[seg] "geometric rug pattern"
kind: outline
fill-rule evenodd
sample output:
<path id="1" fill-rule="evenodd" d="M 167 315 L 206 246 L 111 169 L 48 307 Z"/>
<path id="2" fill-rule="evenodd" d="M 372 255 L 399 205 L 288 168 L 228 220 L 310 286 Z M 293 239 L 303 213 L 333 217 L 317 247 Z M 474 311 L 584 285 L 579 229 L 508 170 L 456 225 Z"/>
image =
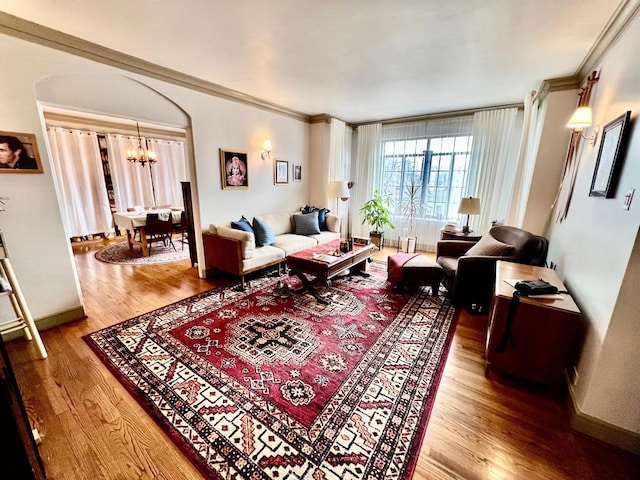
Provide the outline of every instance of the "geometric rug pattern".
<path id="1" fill-rule="evenodd" d="M 174 240 L 175 249 L 170 245 L 164 246 L 162 243 L 156 242 L 152 245 L 150 256 L 143 257 L 140 246 L 135 246 L 130 250 L 126 241 L 110 245 L 102 249 L 95 253 L 95 258 L 100 261 L 107 263 L 117 264 L 138 265 L 161 264 L 174 262 L 189 259 L 189 250 L 182 247 L 180 240 Z"/>
<path id="2" fill-rule="evenodd" d="M 208 478 L 347 479 L 411 479 L 453 334 L 454 309 L 445 297 L 432 296 L 428 287 L 415 294 L 400 294 L 390 289 L 382 263 L 374 262 L 369 268 L 370 277 L 339 278 L 327 286 L 318 287 L 318 292 L 329 300 L 326 306 L 304 292 L 284 298 L 273 295 L 276 278 L 253 279 L 246 291 L 219 287 L 88 335 L 84 339 L 118 379 Z M 300 286 L 296 277 L 280 277 L 294 288 Z"/>

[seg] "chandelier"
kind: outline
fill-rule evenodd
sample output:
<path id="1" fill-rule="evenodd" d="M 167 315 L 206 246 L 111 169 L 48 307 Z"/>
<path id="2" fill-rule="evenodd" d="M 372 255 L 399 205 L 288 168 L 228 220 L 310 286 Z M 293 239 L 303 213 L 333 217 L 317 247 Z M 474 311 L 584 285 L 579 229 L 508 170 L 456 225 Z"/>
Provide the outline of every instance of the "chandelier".
<path id="1" fill-rule="evenodd" d="M 147 140 L 145 138 L 145 143 L 143 148 L 138 122 L 136 122 L 136 125 L 138 137 L 138 149 L 128 149 L 126 153 L 127 157 L 127 160 L 133 163 L 138 163 L 144 167 L 148 163 L 151 165 L 157 162 L 157 160 L 154 152 L 148 148 Z"/>

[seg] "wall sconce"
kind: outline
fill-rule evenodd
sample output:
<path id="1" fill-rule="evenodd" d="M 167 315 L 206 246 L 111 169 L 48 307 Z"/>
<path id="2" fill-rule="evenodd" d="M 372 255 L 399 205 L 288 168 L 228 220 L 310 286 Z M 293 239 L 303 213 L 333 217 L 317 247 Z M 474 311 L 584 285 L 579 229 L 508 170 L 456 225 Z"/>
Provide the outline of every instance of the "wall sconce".
<path id="1" fill-rule="evenodd" d="M 272 145 L 270 140 L 265 140 L 263 144 L 263 151 L 261 152 L 261 156 L 262 160 L 264 160 L 268 159 L 272 150 Z"/>
<path id="2" fill-rule="evenodd" d="M 567 127 L 572 128 L 574 131 L 579 132 L 581 137 L 588 141 L 590 145 L 595 145 L 599 131 L 599 127 L 595 126 L 594 133 L 590 138 L 581 133 L 584 128 L 589 128 L 592 124 L 592 109 L 588 106 L 582 106 L 577 108 L 567 124 Z"/>

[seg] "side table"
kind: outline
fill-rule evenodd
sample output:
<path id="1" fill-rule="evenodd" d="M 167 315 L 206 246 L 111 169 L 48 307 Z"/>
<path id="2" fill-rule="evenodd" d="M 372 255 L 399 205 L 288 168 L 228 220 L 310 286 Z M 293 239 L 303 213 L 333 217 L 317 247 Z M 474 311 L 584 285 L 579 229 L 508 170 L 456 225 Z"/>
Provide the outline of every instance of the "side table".
<path id="1" fill-rule="evenodd" d="M 452 232 L 450 231 L 441 230 L 441 240 L 461 240 L 472 241 L 476 242 L 480 240 L 481 236 L 473 233 L 475 232 L 470 232 L 466 234 L 461 231 L 456 230 Z"/>
<path id="2" fill-rule="evenodd" d="M 486 374 L 493 368 L 529 381 L 543 384 L 555 390 L 560 387 L 572 353 L 580 318 L 580 311 L 569 293 L 554 295 L 548 298 L 528 297 L 520 297 L 513 316 L 511 328 L 507 330 L 507 320 L 514 290 L 512 285 L 515 281 L 543 279 L 555 286 L 562 292 L 566 289 L 554 270 L 545 268 L 503 261 L 496 261 L 496 281 L 486 345 Z M 509 341 L 504 344 L 505 330 Z M 502 343 L 507 346 L 502 349 L 497 347 Z"/>

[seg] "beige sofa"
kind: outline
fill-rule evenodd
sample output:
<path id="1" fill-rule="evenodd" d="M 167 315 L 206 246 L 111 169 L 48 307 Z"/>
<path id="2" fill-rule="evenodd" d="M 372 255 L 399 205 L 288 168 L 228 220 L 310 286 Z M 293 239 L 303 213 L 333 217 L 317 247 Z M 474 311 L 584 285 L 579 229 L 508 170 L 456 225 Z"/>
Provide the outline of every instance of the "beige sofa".
<path id="1" fill-rule="evenodd" d="M 294 215 L 301 215 L 301 212 L 258 215 L 257 218 L 268 224 L 275 236 L 274 244 L 257 247 L 253 233 L 231 228 L 231 222 L 209 226 L 209 232 L 203 234 L 206 273 L 207 277 L 214 275 L 216 271 L 222 271 L 240 277 L 241 288 L 244 288 L 246 274 L 274 265 L 280 266 L 289 254 L 340 238 L 340 218 L 331 214 L 326 214 L 326 223 L 329 231 L 322 231 L 318 234 L 306 235 L 300 235 L 295 233 Z"/>

